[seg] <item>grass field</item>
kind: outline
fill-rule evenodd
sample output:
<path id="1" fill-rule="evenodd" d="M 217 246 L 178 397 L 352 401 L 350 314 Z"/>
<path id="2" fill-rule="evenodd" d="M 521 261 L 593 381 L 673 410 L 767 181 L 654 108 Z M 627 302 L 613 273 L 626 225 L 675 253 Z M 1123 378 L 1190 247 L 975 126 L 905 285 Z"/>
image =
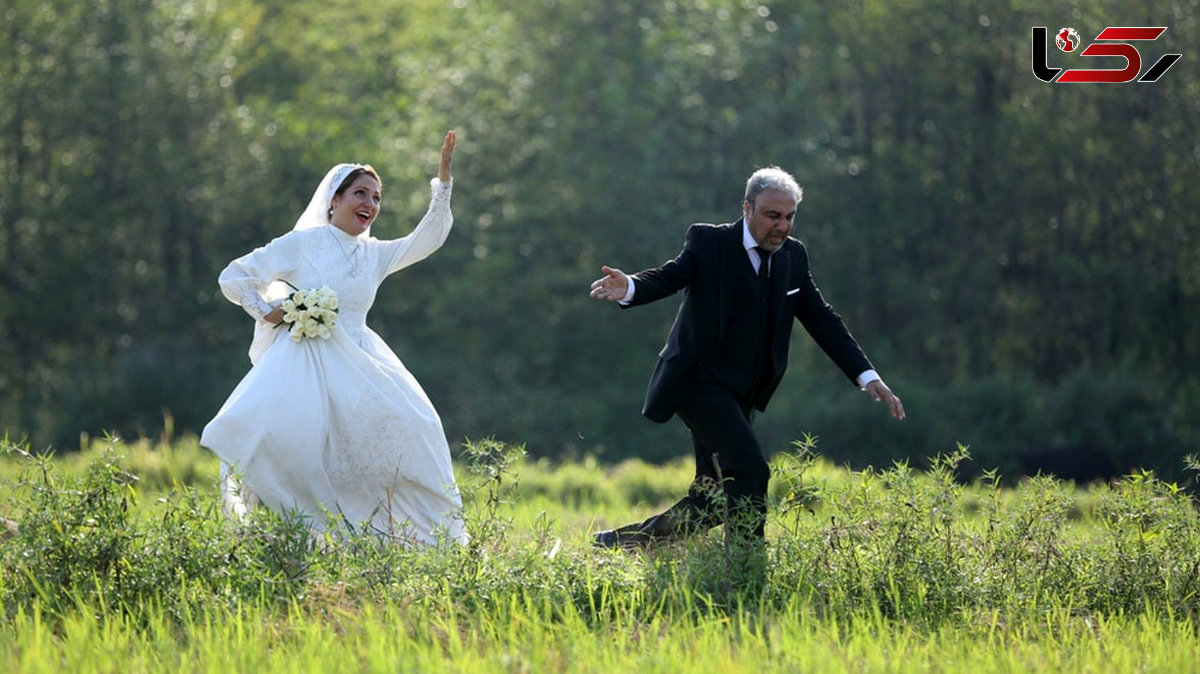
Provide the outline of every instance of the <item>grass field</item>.
<path id="1" fill-rule="evenodd" d="M 692 476 L 688 461 L 657 467 L 634 461 L 606 468 L 590 462 L 552 464 L 525 460 L 520 449 L 487 440 L 468 444 L 459 472 L 472 544 L 407 550 L 369 539 L 312 538 L 300 524 L 265 512 L 240 525 L 221 515 L 214 458 L 189 438 L 170 444 L 97 442 L 85 452 L 43 459 L 8 441 L 0 458 L 0 516 L 21 526 L 0 541 L 0 672 L 268 671 L 655 672 L 812 671 L 1013 671 L 1200 672 L 1197 610 L 1200 606 L 1200 521 L 1192 496 L 1145 473 L 1084 490 L 1043 477 L 1006 490 L 991 481 L 961 486 L 951 478 L 956 455 L 939 458 L 928 474 L 897 466 L 854 472 L 818 460 L 809 446 L 775 458 L 765 566 L 758 567 L 725 545 L 720 532 L 642 554 L 592 550 L 589 532 L 645 516 L 678 498 Z"/>

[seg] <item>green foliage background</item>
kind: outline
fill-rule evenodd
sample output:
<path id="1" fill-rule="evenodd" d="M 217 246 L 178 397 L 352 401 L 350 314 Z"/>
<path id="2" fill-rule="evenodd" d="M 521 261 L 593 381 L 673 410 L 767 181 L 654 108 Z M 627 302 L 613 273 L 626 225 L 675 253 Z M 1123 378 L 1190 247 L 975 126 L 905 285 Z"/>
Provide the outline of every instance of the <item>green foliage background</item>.
<path id="1" fill-rule="evenodd" d="M 759 426 L 771 449 L 815 432 L 827 457 L 860 465 L 931 455 L 967 442 L 979 466 L 1016 474 L 1018 450 L 1079 448 L 1109 456 L 1120 470 L 1143 465 L 1173 476 L 1200 435 L 1200 241 L 1197 230 L 1200 94 L 1194 67 L 1200 5 L 1196 0 L 1004 2 L 984 10 L 960 0 L 825 3 L 743 0 L 584 1 L 382 0 L 366 4 L 270 0 L 13 0 L 5 5 L 0 52 L 0 427 L 40 445 L 76 446 L 78 434 L 199 431 L 247 368 L 251 321 L 219 295 L 214 277 L 228 261 L 288 230 L 321 174 L 339 160 L 372 162 L 384 174 L 386 210 L 374 234 L 387 238 L 407 234 L 424 210 L 442 132 L 457 128 L 455 230 L 440 253 L 384 284 L 371 320 L 428 390 L 453 439 L 489 436 L 525 444 L 534 456 L 669 459 L 689 450 L 683 428 L 639 420 L 642 391 L 676 306 L 670 301 L 627 313 L 586 300 L 586 288 L 603 262 L 634 271 L 673 257 L 689 222 L 736 219 L 743 180 L 756 167 L 776 163 L 794 172 L 807 190 L 795 232 L 810 246 L 816 279 L 911 412 L 899 426 L 852 388 L 798 329 L 788 377 Z M 1164 52 L 1183 52 L 1183 59 L 1154 85 L 1045 85 L 1030 73 L 1030 31 L 1036 25 L 1072 25 L 1088 40 L 1107 25 L 1167 25 L 1164 37 L 1139 47 L 1147 66 Z M 1050 45 L 1051 65 L 1117 67 L 1059 52 Z"/>

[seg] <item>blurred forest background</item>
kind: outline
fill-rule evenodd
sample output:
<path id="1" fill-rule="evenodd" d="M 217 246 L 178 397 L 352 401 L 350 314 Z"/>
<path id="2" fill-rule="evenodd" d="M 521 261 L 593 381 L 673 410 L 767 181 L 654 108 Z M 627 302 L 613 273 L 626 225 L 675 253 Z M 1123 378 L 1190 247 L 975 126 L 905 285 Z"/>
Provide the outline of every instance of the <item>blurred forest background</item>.
<path id="1" fill-rule="evenodd" d="M 969 445 L 978 466 L 1017 476 L 1032 457 L 1094 462 L 1100 473 L 1142 465 L 1171 478 L 1200 446 L 1200 95 L 1195 66 L 1200 53 L 1198 0 L 1003 2 L 857 0 L 835 3 L 741 0 L 372 0 L 6 0 L 0 17 L 0 433 L 67 450 L 107 429 L 129 436 L 199 432 L 247 369 L 252 319 L 220 295 L 215 276 L 227 262 L 289 230 L 324 171 L 338 161 L 372 162 L 384 175 L 385 210 L 373 230 L 382 239 L 407 234 L 425 210 L 442 134 L 456 128 L 454 231 L 441 252 L 385 282 L 371 319 L 422 383 L 442 415 L 451 441 L 488 436 L 525 445 L 532 456 L 669 459 L 691 451 L 682 424 L 655 425 L 639 417 L 644 388 L 678 303 L 670 300 L 627 313 L 586 298 L 604 262 L 631 271 L 659 264 L 679 251 L 687 224 L 737 219 L 745 179 L 755 167 L 778 163 L 806 187 L 794 234 L 810 246 L 815 278 L 909 410 L 902 424 L 853 388 L 797 325 L 788 376 L 758 427 L 772 451 L 810 432 L 833 461 L 878 466 Z M 1109 25 L 1170 27 L 1157 42 L 1139 44 L 1145 70 L 1164 52 L 1184 54 L 1156 84 L 1046 85 L 1031 73 L 1031 27 L 1074 26 L 1086 43 Z M 1050 66 L 1120 68 L 1120 60 L 1064 54 L 1049 43 Z"/>

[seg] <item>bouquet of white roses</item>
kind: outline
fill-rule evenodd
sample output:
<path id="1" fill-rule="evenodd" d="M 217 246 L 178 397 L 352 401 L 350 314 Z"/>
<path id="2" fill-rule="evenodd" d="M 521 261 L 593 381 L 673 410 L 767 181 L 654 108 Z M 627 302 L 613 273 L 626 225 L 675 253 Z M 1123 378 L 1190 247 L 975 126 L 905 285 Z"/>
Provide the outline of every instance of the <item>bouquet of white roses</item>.
<path id="1" fill-rule="evenodd" d="M 337 319 L 338 301 L 336 293 L 326 285 L 318 289 L 296 290 L 280 305 L 284 312 L 281 325 L 286 323 L 291 334 L 291 339 L 298 342 L 306 338 L 314 338 L 329 339 Z"/>

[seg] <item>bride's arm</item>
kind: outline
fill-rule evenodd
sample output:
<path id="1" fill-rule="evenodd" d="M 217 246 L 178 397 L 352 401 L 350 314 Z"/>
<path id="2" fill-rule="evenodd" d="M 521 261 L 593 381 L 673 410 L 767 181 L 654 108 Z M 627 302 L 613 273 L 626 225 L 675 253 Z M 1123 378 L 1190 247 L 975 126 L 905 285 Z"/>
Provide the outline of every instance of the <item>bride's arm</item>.
<path id="1" fill-rule="evenodd" d="M 451 172 L 451 159 L 456 140 L 455 131 L 448 131 L 444 140 L 437 178 L 431 181 L 432 198 L 428 210 L 414 231 L 403 238 L 387 241 L 380 241 L 381 253 L 379 257 L 381 277 L 420 261 L 427 257 L 443 245 L 447 238 L 454 220 L 450 208 L 450 200 L 453 182 Z"/>
<path id="2" fill-rule="evenodd" d="M 295 273 L 299 259 L 299 237 L 289 234 L 277 238 L 266 245 L 232 261 L 219 275 L 218 284 L 227 299 L 240 306 L 256 320 L 278 323 L 282 316 L 281 311 L 270 304 L 265 296 L 269 285 L 277 279 L 286 278 Z"/>
<path id="3" fill-rule="evenodd" d="M 450 201 L 452 182 L 444 183 L 437 179 L 431 180 L 432 198 L 429 208 L 414 231 L 403 238 L 377 242 L 381 249 L 380 260 L 381 276 L 385 276 L 424 259 L 434 252 L 444 244 L 452 227 L 453 217 L 450 208 Z"/>

